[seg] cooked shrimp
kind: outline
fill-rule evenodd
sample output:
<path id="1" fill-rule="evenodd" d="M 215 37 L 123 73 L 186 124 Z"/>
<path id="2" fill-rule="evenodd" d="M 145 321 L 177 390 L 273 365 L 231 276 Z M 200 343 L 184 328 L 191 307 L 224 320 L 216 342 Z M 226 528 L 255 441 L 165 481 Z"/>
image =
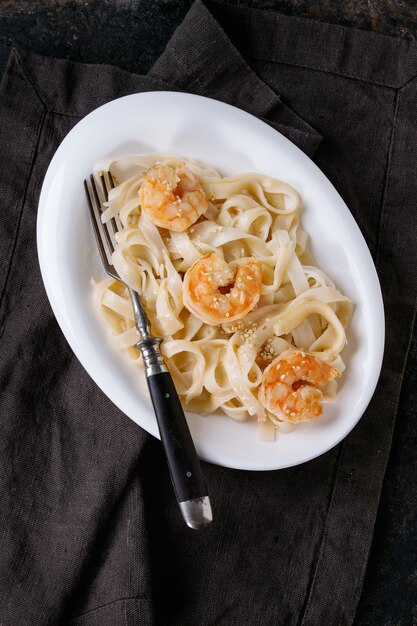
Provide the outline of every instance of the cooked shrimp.
<path id="1" fill-rule="evenodd" d="M 175 169 L 169 166 L 161 165 L 154 165 L 147 173 L 139 190 L 139 199 L 141 207 L 152 222 L 157 226 L 178 232 L 183 232 L 195 222 L 208 208 L 207 199 L 201 184 L 194 174 L 186 167 L 185 163 L 179 163 Z"/>
<path id="2" fill-rule="evenodd" d="M 261 385 L 259 389 L 258 398 L 265 409 L 282 420 L 294 423 L 311 420 L 322 414 L 322 406 L 321 401 L 323 397 L 322 390 L 327 383 L 340 375 L 339 371 L 313 356 L 294 350 L 287 350 L 271 362 L 264 371 Z"/>
<path id="3" fill-rule="evenodd" d="M 189 268 L 185 274 L 183 286 L 183 300 L 185 305 L 194 315 L 207 324 L 215 325 L 240 319 L 255 307 L 260 297 L 262 277 L 262 266 L 260 262 L 252 258 L 244 261 L 233 270 L 221 256 L 215 253 L 209 253 L 202 257 Z"/>

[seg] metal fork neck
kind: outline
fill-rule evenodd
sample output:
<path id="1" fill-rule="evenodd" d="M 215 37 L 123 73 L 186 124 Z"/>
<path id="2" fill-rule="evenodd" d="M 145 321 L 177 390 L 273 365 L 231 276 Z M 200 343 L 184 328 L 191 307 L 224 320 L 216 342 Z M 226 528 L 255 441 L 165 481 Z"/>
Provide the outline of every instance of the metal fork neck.
<path id="1" fill-rule="evenodd" d="M 135 345 L 141 352 L 144 364 L 145 372 L 147 377 L 168 371 L 167 367 L 165 364 L 162 354 L 160 350 L 161 338 L 150 338 L 139 342 Z"/>
<path id="2" fill-rule="evenodd" d="M 151 337 L 150 327 L 150 323 L 140 300 L 138 293 L 133 290 L 129 288 L 129 291 L 132 303 L 133 310 L 135 321 L 136 326 L 140 336 L 140 341 L 143 341 Z"/>
<path id="3" fill-rule="evenodd" d="M 140 336 L 140 341 L 134 346 L 141 351 L 142 356 L 144 363 L 145 373 L 147 377 L 168 371 L 163 359 L 160 348 L 162 342 L 162 338 L 152 336 L 150 330 L 150 323 L 139 298 L 138 294 L 133 290 L 129 288 L 135 320 L 136 327 Z"/>

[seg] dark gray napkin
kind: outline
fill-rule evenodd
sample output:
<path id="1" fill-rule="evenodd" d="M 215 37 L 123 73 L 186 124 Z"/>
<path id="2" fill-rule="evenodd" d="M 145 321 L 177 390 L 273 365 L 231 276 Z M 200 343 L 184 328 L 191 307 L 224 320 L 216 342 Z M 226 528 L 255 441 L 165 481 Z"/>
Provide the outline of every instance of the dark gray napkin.
<path id="1" fill-rule="evenodd" d="M 417 100 L 417 44 L 250 9 L 196 2 L 148 76 L 137 76 L 108 66 L 89 66 L 13 51 L 0 90 L 0 144 L 3 158 L 0 173 L 0 409 L 0 623 L 9 626 L 58 624 L 116 626 L 120 624 L 310 626 L 352 624 L 361 589 L 382 481 L 388 457 L 416 301 L 415 199 L 417 195 L 415 111 Z M 363 231 L 378 268 L 386 307 L 387 335 L 383 372 L 377 391 L 362 421 L 341 445 L 308 464 L 278 472 L 254 473 L 203 465 L 215 511 L 215 524 L 200 534 L 185 527 L 177 508 L 159 443 L 121 414 L 91 381 L 69 349 L 55 321 L 44 292 L 36 259 L 35 225 L 38 197 L 46 168 L 60 142 L 77 121 L 100 104 L 129 93 L 169 88 L 194 92 L 227 101 L 265 119 L 311 155 L 341 193 Z"/>

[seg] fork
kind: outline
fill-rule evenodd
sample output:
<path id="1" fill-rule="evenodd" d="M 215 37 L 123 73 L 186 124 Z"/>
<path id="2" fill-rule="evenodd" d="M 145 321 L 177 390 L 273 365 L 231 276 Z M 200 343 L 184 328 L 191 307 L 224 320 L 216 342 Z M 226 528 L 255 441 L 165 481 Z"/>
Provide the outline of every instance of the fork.
<path id="1" fill-rule="evenodd" d="M 140 350 L 143 358 L 145 373 L 162 443 L 175 493 L 183 518 L 189 527 L 198 529 L 208 525 L 212 520 L 211 506 L 200 464 L 182 407 L 171 376 L 163 359 L 160 348 L 162 339 L 151 334 L 149 320 L 142 305 L 139 295 L 124 282 L 117 272 L 111 260 L 115 245 L 115 236 L 119 229 L 119 222 L 114 218 L 110 220 L 111 230 L 108 223 L 104 224 L 101 219 L 103 208 L 102 197 L 107 203 L 110 189 L 115 187 L 111 172 L 100 174 L 102 190 L 97 184 L 94 175 L 90 174 L 90 183 L 83 181 L 94 232 L 103 266 L 108 275 L 126 286 L 130 294 L 136 327 L 140 338 L 135 347 Z"/>

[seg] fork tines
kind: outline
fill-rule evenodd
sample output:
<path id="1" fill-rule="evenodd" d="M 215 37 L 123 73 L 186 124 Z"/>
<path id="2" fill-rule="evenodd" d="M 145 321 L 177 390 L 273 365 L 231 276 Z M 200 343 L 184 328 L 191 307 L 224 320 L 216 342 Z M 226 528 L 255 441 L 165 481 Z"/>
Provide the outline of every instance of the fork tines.
<path id="1" fill-rule="evenodd" d="M 106 272 L 115 279 L 120 280 L 120 278 L 113 266 L 111 259 L 114 251 L 116 242 L 114 236 L 119 230 L 116 220 L 113 217 L 109 222 L 103 223 L 101 217 L 104 209 L 103 202 L 108 202 L 109 190 L 115 187 L 111 173 L 109 171 L 106 176 L 104 173 L 100 175 L 102 189 L 100 189 L 93 174 L 91 174 L 89 182 L 84 179 L 84 184 L 89 210 L 100 255 Z"/>

